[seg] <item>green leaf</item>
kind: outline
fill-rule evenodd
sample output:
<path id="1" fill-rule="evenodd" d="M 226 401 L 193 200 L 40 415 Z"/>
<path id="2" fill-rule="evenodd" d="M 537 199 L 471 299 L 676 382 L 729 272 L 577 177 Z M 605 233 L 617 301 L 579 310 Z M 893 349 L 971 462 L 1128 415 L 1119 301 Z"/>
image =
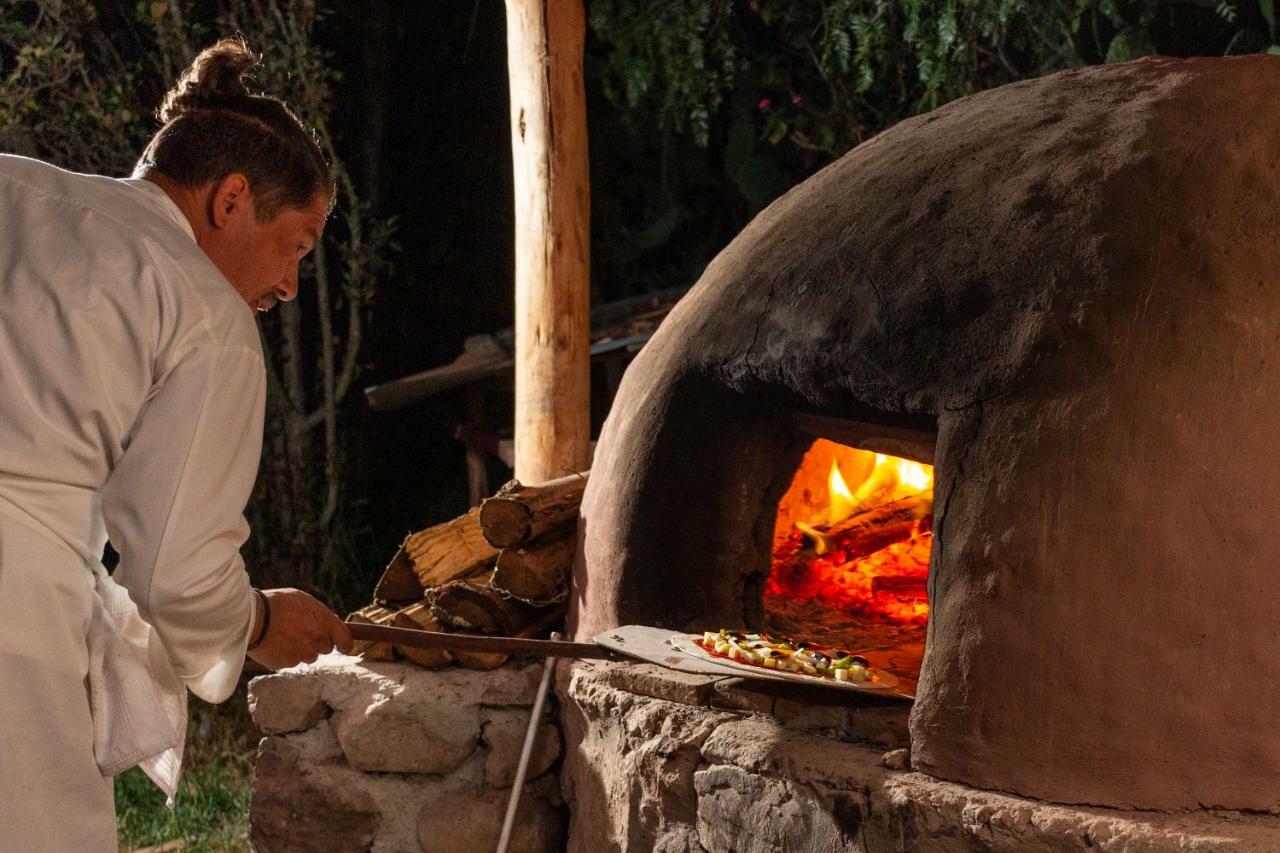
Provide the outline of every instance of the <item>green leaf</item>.
<path id="1" fill-rule="evenodd" d="M 1280 55 L 1280 45 L 1274 45 L 1274 44 L 1267 48 L 1266 53 L 1274 55 Z"/>
<path id="2" fill-rule="evenodd" d="M 1266 21 L 1274 36 L 1275 24 L 1274 5 L 1273 0 L 1259 0 L 1259 7 L 1262 15 Z"/>

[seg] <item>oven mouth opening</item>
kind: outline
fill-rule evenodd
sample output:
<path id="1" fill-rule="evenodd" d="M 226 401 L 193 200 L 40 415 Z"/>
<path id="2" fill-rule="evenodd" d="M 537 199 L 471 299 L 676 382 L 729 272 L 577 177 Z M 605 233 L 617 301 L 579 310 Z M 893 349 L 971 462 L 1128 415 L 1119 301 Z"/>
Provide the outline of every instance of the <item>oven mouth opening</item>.
<path id="1" fill-rule="evenodd" d="M 774 523 L 769 574 L 763 587 L 764 630 L 773 635 L 857 651 L 914 688 L 922 664 L 929 611 L 928 582 L 932 544 L 933 477 L 932 444 L 880 442 L 855 429 L 837 436 L 856 445 L 825 437 L 814 437 L 778 503 Z M 891 454 L 890 449 L 909 454 L 913 458 Z"/>

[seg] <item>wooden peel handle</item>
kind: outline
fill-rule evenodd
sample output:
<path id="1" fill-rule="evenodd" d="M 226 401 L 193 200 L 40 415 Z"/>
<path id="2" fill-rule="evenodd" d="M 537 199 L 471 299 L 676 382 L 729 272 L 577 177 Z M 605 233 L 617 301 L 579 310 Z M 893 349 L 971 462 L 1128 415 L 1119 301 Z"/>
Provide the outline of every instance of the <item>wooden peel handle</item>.
<path id="1" fill-rule="evenodd" d="M 566 641 L 458 634 L 417 630 L 378 625 L 346 622 L 355 640 L 391 643 L 400 646 L 544 657 L 559 657 L 583 659 L 611 659 L 615 656 L 608 650 L 593 643 L 579 643 Z"/>

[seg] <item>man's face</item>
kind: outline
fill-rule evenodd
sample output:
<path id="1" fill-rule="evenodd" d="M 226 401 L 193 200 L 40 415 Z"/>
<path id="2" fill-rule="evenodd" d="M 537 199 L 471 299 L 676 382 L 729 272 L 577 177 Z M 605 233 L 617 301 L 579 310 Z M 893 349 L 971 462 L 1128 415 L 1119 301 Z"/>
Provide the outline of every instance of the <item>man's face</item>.
<path id="1" fill-rule="evenodd" d="M 230 193 L 214 192 L 211 201 L 214 206 L 212 215 L 218 226 L 207 245 L 202 247 L 250 307 L 264 312 L 280 301 L 290 301 L 297 295 L 299 262 L 321 239 L 329 201 L 321 193 L 305 208 L 282 208 L 268 221 L 259 221 L 254 211 L 251 190 L 246 186 Z"/>

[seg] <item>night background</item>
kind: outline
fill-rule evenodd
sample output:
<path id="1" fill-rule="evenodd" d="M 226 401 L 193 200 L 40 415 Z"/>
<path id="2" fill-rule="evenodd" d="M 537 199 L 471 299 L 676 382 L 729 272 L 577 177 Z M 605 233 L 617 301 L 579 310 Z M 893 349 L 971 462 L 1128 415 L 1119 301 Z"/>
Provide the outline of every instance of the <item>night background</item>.
<path id="1" fill-rule="evenodd" d="M 397 411 L 374 412 L 362 389 L 446 364 L 460 354 L 466 337 L 500 331 L 513 325 L 513 204 L 504 3 L 494 0 L 236 0 L 145 2 L 6 0 L 0 6 L 0 150 L 38 157 L 78 171 L 125 176 L 156 125 L 152 115 L 163 93 L 198 49 L 236 30 L 265 57 L 256 82 L 295 107 L 340 165 L 338 207 L 296 302 L 276 310 L 262 323 L 273 371 L 266 448 L 250 519 L 255 531 L 245 554 L 256 585 L 304 587 L 343 611 L 365 604 L 382 569 L 406 533 L 460 515 L 468 506 L 466 462 L 455 428 L 466 419 L 467 394 L 448 391 Z M 1017 2 L 1013 0 L 588 0 L 585 69 L 590 150 L 592 306 L 695 283 L 701 271 L 750 219 L 779 195 L 895 121 L 981 89 L 1077 65 L 1124 61 L 1152 54 L 1183 56 L 1277 51 L 1272 2 L 1072 0 Z M 192 737 L 213 743 L 208 759 L 195 758 L 188 784 L 208 786 L 179 817 L 155 813 L 152 790 L 128 776 L 119 785 L 125 844 L 157 843 L 180 832 L 209 832 L 234 849 L 243 827 L 247 752 L 254 740 L 241 710 L 196 711 Z M 509 435 L 512 410 L 509 383 L 484 385 L 485 419 Z M 491 490 L 511 475 L 495 458 L 490 465 Z M 593 400 L 593 434 L 607 411 L 607 400 Z"/>

